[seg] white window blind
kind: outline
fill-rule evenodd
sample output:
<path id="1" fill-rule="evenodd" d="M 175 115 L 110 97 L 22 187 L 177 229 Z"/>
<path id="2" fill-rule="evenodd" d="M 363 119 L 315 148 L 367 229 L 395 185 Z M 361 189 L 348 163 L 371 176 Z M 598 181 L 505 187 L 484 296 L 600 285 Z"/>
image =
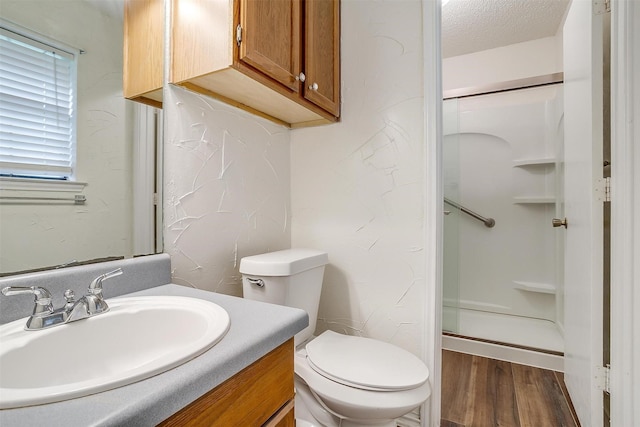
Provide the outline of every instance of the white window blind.
<path id="1" fill-rule="evenodd" d="M 69 180 L 73 178 L 75 158 L 75 103 L 76 55 L 75 55 L 0 27 L 0 176 L 64 179 Z"/>

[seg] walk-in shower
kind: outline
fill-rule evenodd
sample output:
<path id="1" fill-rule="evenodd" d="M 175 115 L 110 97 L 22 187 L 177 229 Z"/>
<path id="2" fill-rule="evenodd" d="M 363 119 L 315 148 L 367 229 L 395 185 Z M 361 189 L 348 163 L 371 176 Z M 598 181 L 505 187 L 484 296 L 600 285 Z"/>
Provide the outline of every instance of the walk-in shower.
<path id="1" fill-rule="evenodd" d="M 563 336 L 562 235 L 552 228 L 552 218 L 562 218 L 562 129 L 563 111 L 562 82 L 531 87 L 446 99 L 444 103 L 444 138 L 443 142 L 444 174 L 444 304 L 443 331 L 453 334 L 555 352 L 563 352 Z"/>

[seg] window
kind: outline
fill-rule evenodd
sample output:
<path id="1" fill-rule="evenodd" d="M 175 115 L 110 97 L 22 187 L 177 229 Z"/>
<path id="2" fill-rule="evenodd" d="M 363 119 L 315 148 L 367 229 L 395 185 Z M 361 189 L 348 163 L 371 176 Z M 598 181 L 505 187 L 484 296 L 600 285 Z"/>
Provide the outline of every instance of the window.
<path id="1" fill-rule="evenodd" d="M 74 176 L 76 137 L 75 125 L 77 52 L 69 53 L 70 49 L 62 49 L 48 42 L 43 43 L 26 34 L 19 34 L 6 28 L 0 27 L 0 177 L 39 178 L 62 180 L 72 180 Z"/>

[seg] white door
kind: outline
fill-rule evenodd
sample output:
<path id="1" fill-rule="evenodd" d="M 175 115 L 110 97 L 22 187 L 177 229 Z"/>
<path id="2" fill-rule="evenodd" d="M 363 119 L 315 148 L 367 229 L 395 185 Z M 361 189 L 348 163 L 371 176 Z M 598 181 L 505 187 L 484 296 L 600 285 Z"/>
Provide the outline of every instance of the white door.
<path id="1" fill-rule="evenodd" d="M 594 3 L 589 0 L 573 0 L 564 27 L 564 70 L 565 106 L 564 199 L 565 213 L 569 227 L 557 231 L 566 233 L 565 260 L 565 381 L 582 426 L 603 426 L 603 395 L 597 384 L 597 367 L 602 365 L 603 297 L 603 247 L 602 154 L 603 137 L 602 74 L 602 16 L 594 10 Z"/>

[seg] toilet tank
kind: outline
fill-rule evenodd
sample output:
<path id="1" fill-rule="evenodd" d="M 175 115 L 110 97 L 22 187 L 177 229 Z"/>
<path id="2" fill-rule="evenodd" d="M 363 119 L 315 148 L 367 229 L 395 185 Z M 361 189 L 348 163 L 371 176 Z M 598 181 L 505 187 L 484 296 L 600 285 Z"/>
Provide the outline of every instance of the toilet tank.
<path id="1" fill-rule="evenodd" d="M 305 310 L 309 317 L 309 326 L 296 335 L 294 340 L 296 347 L 312 336 L 315 330 L 323 278 L 324 268 L 328 261 L 328 256 L 325 252 L 309 249 L 289 249 L 241 258 L 240 271 L 242 275 L 244 298 L 293 307 Z"/>

